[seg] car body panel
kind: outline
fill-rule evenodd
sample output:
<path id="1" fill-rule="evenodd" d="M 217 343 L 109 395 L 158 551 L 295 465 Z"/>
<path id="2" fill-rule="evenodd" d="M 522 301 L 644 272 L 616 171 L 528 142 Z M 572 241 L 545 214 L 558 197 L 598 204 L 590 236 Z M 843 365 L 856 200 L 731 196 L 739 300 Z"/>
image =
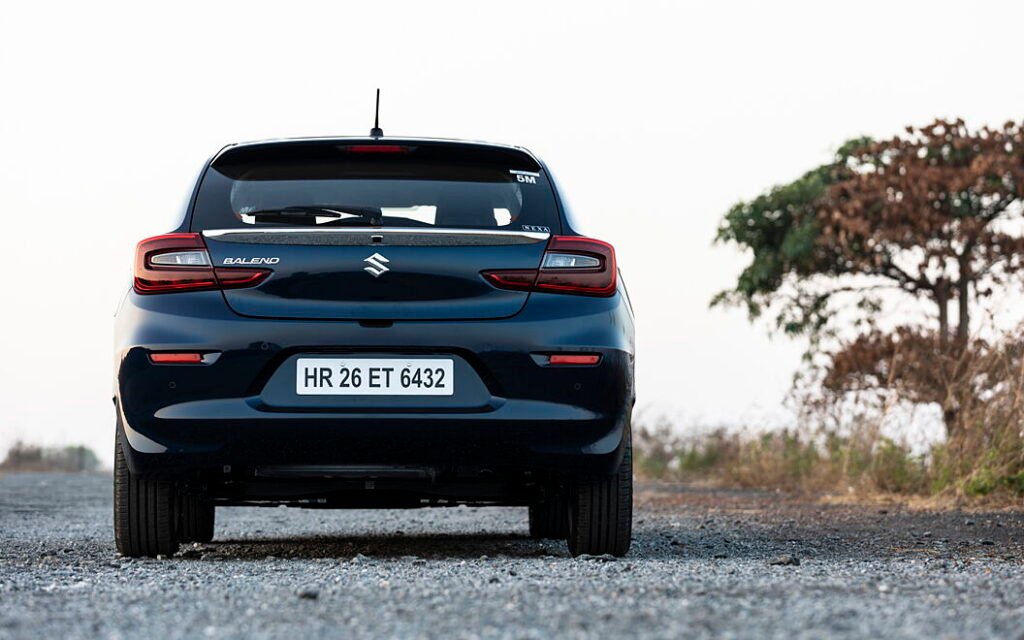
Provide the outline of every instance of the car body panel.
<path id="1" fill-rule="evenodd" d="M 489 243 L 486 235 L 467 236 L 417 232 L 397 234 L 392 230 L 287 230 L 301 232 L 241 233 L 206 234 L 206 244 L 214 264 L 257 264 L 272 262 L 273 275 L 256 287 L 225 291 L 226 303 L 241 316 L 304 319 L 412 319 L 443 320 L 503 318 L 516 315 L 528 299 L 528 292 L 495 289 L 482 278 L 481 271 L 489 269 L 536 269 L 540 264 L 546 244 L 547 234 L 493 236 Z M 474 245 L 459 241 L 466 237 L 475 240 Z M 234 241 L 241 236 L 246 242 Z M 432 243 L 418 242 L 424 238 Z"/>

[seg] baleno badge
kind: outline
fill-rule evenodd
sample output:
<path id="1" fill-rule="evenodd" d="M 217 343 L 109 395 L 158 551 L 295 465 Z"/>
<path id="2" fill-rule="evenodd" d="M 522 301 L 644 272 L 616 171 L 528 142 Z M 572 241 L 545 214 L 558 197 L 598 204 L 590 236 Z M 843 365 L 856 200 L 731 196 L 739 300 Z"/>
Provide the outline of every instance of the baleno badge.
<path id="1" fill-rule="evenodd" d="M 223 260 L 223 265 L 274 265 L 280 262 L 280 257 L 228 257 Z"/>
<path id="2" fill-rule="evenodd" d="M 363 261 L 370 265 L 362 269 L 376 278 L 390 270 L 390 269 L 385 265 L 391 261 L 379 253 L 375 253 Z"/>

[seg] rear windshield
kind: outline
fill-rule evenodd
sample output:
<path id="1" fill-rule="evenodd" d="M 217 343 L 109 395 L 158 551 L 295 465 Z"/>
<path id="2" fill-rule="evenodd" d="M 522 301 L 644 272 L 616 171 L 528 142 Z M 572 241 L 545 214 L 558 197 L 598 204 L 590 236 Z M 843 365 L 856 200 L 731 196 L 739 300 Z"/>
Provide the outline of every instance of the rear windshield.
<path id="1" fill-rule="evenodd" d="M 319 142 L 242 147 L 223 153 L 203 177 L 192 220 L 192 229 L 303 227 L 424 227 L 560 231 L 554 193 L 541 167 L 527 154 L 510 149 L 421 143 L 377 145 Z"/>

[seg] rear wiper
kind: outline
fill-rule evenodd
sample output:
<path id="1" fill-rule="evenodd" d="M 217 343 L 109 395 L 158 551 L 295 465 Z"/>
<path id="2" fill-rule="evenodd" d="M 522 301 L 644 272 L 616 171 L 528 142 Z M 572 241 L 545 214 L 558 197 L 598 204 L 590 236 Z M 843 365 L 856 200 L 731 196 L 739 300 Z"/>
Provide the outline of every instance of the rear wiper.
<path id="1" fill-rule="evenodd" d="M 355 216 L 365 220 L 371 224 L 380 225 L 381 211 L 379 207 L 352 206 L 345 205 L 333 206 L 297 205 L 271 209 L 264 209 L 241 213 L 244 221 L 247 217 L 254 222 L 272 222 L 291 223 L 312 222 L 316 224 L 328 224 L 348 216 Z M 330 218 L 327 222 L 317 222 L 322 218 Z"/>

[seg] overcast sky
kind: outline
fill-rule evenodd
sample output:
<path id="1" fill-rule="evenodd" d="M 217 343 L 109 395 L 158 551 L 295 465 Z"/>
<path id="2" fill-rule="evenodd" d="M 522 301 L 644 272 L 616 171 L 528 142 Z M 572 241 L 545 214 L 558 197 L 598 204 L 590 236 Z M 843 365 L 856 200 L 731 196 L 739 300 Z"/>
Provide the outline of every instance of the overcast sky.
<path id="1" fill-rule="evenodd" d="M 343 3 L 174 2 L 157 12 L 144 2 L 9 3 L 0 26 L 0 203 L 4 220 L 0 451 L 16 437 L 45 443 L 85 442 L 109 460 L 114 416 L 111 403 L 113 312 L 127 287 L 134 243 L 170 228 L 193 175 L 207 156 L 228 142 L 292 136 L 365 134 L 371 126 L 373 90 L 382 87 L 381 124 L 387 134 L 465 138 L 526 145 L 556 170 L 589 234 L 614 243 L 638 314 L 638 403 L 648 412 L 677 416 L 680 429 L 699 424 L 782 424 L 787 416 L 780 406 L 803 347 L 748 324 L 741 311 L 708 310 L 710 296 L 732 283 L 745 258 L 731 247 L 711 246 L 718 220 L 731 204 L 826 161 L 842 140 L 862 134 L 885 136 L 939 116 L 963 116 L 973 125 L 1021 118 L 1024 99 L 1018 26 L 1024 22 L 1024 5 L 1013 2 L 773 2 L 560 3 L 390 2 Z"/>

